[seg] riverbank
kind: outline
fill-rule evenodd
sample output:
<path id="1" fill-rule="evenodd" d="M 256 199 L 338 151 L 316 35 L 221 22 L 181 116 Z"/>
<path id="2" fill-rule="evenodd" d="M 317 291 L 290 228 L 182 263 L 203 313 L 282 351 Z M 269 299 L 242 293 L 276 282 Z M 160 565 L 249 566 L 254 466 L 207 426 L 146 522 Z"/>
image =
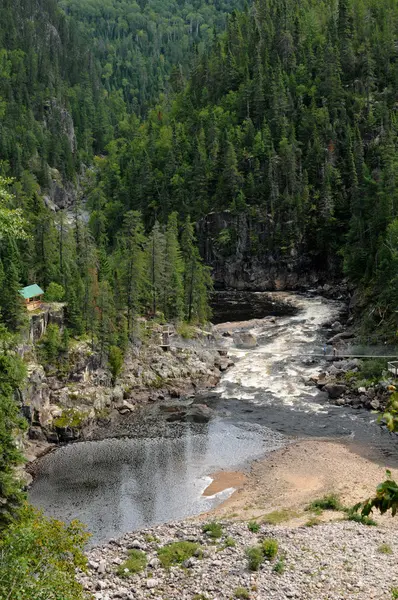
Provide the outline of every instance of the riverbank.
<path id="1" fill-rule="evenodd" d="M 320 440 L 306 440 L 297 442 L 271 454 L 267 458 L 254 462 L 251 469 L 233 495 L 211 512 L 211 518 L 230 518 L 277 522 L 286 526 L 301 526 L 308 522 L 313 515 L 305 510 L 311 502 L 329 494 L 336 494 L 344 506 L 349 507 L 373 495 L 378 484 L 385 479 L 386 468 L 390 468 L 394 479 L 398 479 L 398 469 L 391 468 L 391 464 L 372 460 L 363 455 L 365 450 L 349 444 Z M 376 515 L 377 522 L 394 530 L 398 530 L 398 520 L 388 515 Z M 344 517 L 342 513 L 328 511 L 317 517 L 322 522 Z M 215 474 L 213 485 L 222 480 L 222 474 Z M 210 516 L 203 514 L 202 519 Z M 223 488 L 218 486 L 218 492 Z"/>
<path id="2" fill-rule="evenodd" d="M 371 528 L 351 522 L 327 524 L 314 527 L 287 528 L 264 525 L 255 533 L 251 532 L 246 523 L 221 522 L 216 531 L 205 532 L 201 525 L 185 522 L 161 526 L 127 535 L 89 552 L 89 573 L 80 575 L 80 580 L 86 590 L 97 600 L 159 598 L 191 600 L 206 600 L 240 598 L 264 600 L 286 600 L 292 598 L 303 600 L 384 600 L 392 598 L 392 590 L 398 586 L 396 567 L 398 548 L 395 532 L 383 529 Z M 251 570 L 247 554 L 248 548 L 257 547 L 258 571 Z M 262 547 L 273 549 L 276 555 L 270 560 L 263 556 Z M 125 562 L 134 557 L 138 562 Z"/>

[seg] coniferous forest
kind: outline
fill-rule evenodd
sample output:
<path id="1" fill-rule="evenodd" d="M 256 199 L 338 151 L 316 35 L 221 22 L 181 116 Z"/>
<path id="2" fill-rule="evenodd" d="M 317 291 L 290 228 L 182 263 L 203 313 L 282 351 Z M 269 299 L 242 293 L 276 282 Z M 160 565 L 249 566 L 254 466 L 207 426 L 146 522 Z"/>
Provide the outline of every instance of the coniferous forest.
<path id="1" fill-rule="evenodd" d="M 247 259 L 255 257 L 261 264 L 282 264 L 304 256 L 311 269 L 337 281 L 346 279 L 359 298 L 361 325 L 365 333 L 394 340 L 398 327 L 396 304 L 398 287 L 398 3 L 393 0 L 0 0 L 0 340 L 2 345 L 0 383 L 0 499 L 9 498 L 0 511 L 0 525 L 6 525 L 22 499 L 12 471 L 22 458 L 14 446 L 12 432 L 22 426 L 12 397 L 24 376 L 23 362 L 12 352 L 27 319 L 18 290 L 34 282 L 44 289 L 48 300 L 65 301 L 68 334 L 77 338 L 86 336 L 105 356 L 116 347 L 123 353 L 136 336 L 138 317 L 160 314 L 165 321 L 205 323 L 212 319 L 209 305 L 212 289 L 211 269 L 203 252 L 201 223 L 211 214 L 228 214 L 231 225 L 217 232 L 212 243 L 224 259 L 233 259 L 240 251 L 237 218 L 245 222 L 248 233 Z M 54 599 L 72 573 L 67 570 L 54 585 Z M 37 518 L 28 511 L 25 520 L 30 528 Z M 70 535 L 81 541 L 83 534 L 72 526 Z M 66 598 L 79 598 L 73 587 Z"/>

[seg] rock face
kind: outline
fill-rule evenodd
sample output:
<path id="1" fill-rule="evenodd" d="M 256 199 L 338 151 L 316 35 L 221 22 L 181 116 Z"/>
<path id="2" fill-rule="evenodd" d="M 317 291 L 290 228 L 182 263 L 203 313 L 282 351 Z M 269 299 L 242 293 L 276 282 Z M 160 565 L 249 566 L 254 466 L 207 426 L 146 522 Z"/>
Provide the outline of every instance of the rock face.
<path id="1" fill-rule="evenodd" d="M 338 261 L 325 265 L 323 273 L 299 244 L 287 253 L 275 252 L 271 253 L 267 251 L 269 238 L 273 228 L 272 219 L 259 208 L 254 212 L 247 214 L 241 213 L 237 215 L 227 211 L 211 213 L 199 222 L 197 233 L 202 255 L 207 263 L 212 266 L 216 287 L 243 290 L 261 291 L 290 290 L 312 287 L 325 283 L 329 284 L 335 273 L 338 280 Z"/>
<path id="2" fill-rule="evenodd" d="M 232 364 L 227 356 L 223 356 L 209 343 L 208 334 L 186 342 L 174 335 L 172 349 L 165 353 L 159 346 L 158 342 L 146 343 L 139 348 L 131 347 L 127 353 L 123 370 L 116 386 L 112 388 L 110 375 L 97 352 L 93 352 L 89 344 L 81 341 L 71 344 L 68 356 L 68 372 L 58 372 L 54 366 L 47 365 L 45 369 L 33 359 L 29 365 L 26 385 L 20 392 L 21 406 L 30 426 L 29 439 L 41 441 L 45 438 L 51 443 L 66 442 L 89 437 L 97 423 L 107 424 L 114 414 L 126 416 L 134 412 L 139 404 L 183 396 L 194 393 L 200 388 L 212 387 L 218 383 L 221 373 Z M 213 412 L 204 404 L 187 404 L 182 402 L 170 412 L 170 420 L 207 423 Z M 34 355 L 33 346 L 24 346 L 20 351 Z M 48 324 L 49 320 L 41 321 Z"/>
<path id="3" fill-rule="evenodd" d="M 384 600 L 390 597 L 391 586 L 398 583 L 396 572 L 396 555 L 398 548 L 395 532 L 345 521 L 320 525 L 316 527 L 283 528 L 261 525 L 256 535 L 249 531 L 246 523 L 222 523 L 222 535 L 216 542 L 202 532 L 201 524 L 183 522 L 159 526 L 152 529 L 128 534 L 119 540 L 110 540 L 108 544 L 89 551 L 89 569 L 87 574 L 79 573 L 79 579 L 88 593 L 96 600 L 142 600 L 148 597 L 176 600 L 189 600 L 203 598 L 225 600 L 236 597 L 251 597 L 270 600 L 286 600 L 290 598 L 301 600 L 319 600 L 324 597 L 333 600 Z M 270 538 L 278 543 L 278 553 L 274 561 L 264 560 L 256 573 L 249 570 L 246 549 L 261 543 L 264 538 Z M 193 544 L 190 557 L 168 568 L 163 567 L 161 561 L 161 549 L 170 544 L 183 541 Z M 123 567 L 132 544 L 145 554 L 146 566 L 137 574 L 126 572 Z M 391 547 L 391 554 L 383 554 L 377 550 L 383 544 Z M 119 568 L 122 576 L 116 574 Z"/>
<path id="4" fill-rule="evenodd" d="M 254 349 L 257 345 L 257 339 L 255 335 L 251 333 L 247 332 L 239 332 L 234 335 L 233 338 L 235 344 L 238 348 L 247 349 Z"/>

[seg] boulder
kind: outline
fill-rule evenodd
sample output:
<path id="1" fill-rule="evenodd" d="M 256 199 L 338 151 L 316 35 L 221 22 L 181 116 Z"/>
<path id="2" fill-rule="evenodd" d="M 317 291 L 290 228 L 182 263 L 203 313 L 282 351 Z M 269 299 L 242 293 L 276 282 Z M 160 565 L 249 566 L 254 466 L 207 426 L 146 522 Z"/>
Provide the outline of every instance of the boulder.
<path id="1" fill-rule="evenodd" d="M 340 333 L 343 331 L 343 327 L 342 325 L 339 321 L 335 321 L 337 322 L 332 323 L 331 328 L 334 332 L 339 333 Z"/>
<path id="2" fill-rule="evenodd" d="M 328 394 L 330 399 L 337 399 L 341 397 L 347 390 L 347 388 L 345 385 L 336 383 L 327 383 L 323 388 Z"/>
<path id="3" fill-rule="evenodd" d="M 255 335 L 251 333 L 247 332 L 238 332 L 233 337 L 236 347 L 244 349 L 252 349 L 257 347 L 257 339 Z"/>

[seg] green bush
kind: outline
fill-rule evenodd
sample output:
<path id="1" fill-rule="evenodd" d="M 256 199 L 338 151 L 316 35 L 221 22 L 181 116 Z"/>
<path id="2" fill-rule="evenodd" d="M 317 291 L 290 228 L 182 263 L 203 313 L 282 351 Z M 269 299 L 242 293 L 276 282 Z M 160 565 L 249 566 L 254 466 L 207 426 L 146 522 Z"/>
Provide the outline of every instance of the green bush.
<path id="1" fill-rule="evenodd" d="M 115 385 L 117 378 L 120 373 L 123 366 L 123 354 L 120 348 L 116 346 L 110 346 L 108 360 L 112 378 L 112 385 Z"/>
<path id="2" fill-rule="evenodd" d="M 306 509 L 312 511 L 329 510 L 341 511 L 345 509 L 344 508 L 336 494 L 329 494 L 320 499 L 314 500 Z"/>
<path id="3" fill-rule="evenodd" d="M 368 359 L 362 361 L 359 377 L 368 380 L 378 380 L 383 377 L 383 372 L 387 367 L 387 359 Z"/>
<path id="4" fill-rule="evenodd" d="M 365 515 L 359 513 L 352 510 L 351 510 L 347 512 L 347 520 L 353 521 L 364 525 L 371 526 L 377 526 L 377 522 L 373 519 Z"/>
<path id="5" fill-rule="evenodd" d="M 173 565 L 177 565 L 182 563 L 193 556 L 199 548 L 199 544 L 187 541 L 181 541 L 169 544 L 163 547 L 158 550 L 158 556 L 161 563 L 164 568 L 168 568 Z"/>
<path id="6" fill-rule="evenodd" d="M 393 551 L 390 545 L 388 544 L 381 544 L 378 548 L 378 552 L 384 554 L 393 554 Z"/>
<path id="7" fill-rule="evenodd" d="M 44 295 L 44 300 L 47 302 L 62 302 L 65 297 L 65 290 L 62 285 L 58 284 L 54 282 L 51 282 L 48 287 Z"/>
<path id="8" fill-rule="evenodd" d="M 237 587 L 234 592 L 234 598 L 246 600 L 250 598 L 250 594 L 248 590 L 246 588 L 242 587 Z"/>
<path id="9" fill-rule="evenodd" d="M 217 539 L 221 537 L 223 532 L 222 525 L 219 523 L 215 522 L 211 522 L 206 524 L 202 527 L 202 528 L 203 533 L 207 533 L 211 539 Z"/>
<path id="10" fill-rule="evenodd" d="M 272 571 L 278 574 L 283 574 L 285 570 L 285 562 L 284 558 L 280 558 L 275 564 Z"/>
<path id="11" fill-rule="evenodd" d="M 270 538 L 267 538 L 262 541 L 262 545 L 261 545 L 263 553 L 265 558 L 271 561 L 272 560 L 277 556 L 278 550 L 278 541 Z"/>
<path id="12" fill-rule="evenodd" d="M 246 549 L 246 554 L 248 561 L 248 566 L 250 571 L 258 571 L 261 565 L 264 561 L 264 555 L 263 550 L 261 546 L 254 546 Z"/>
<path id="13" fill-rule="evenodd" d="M 84 546 L 89 536 L 80 523 L 74 521 L 68 525 L 54 519 L 47 519 L 38 511 L 26 505 L 21 511 L 10 527 L 3 531 L 0 541 L 0 597 L 9 600 L 83 600 L 85 596 L 82 586 L 75 579 L 76 568 L 86 570 L 86 559 L 83 553 Z"/>
<path id="14" fill-rule="evenodd" d="M 224 546 L 227 548 L 235 547 L 236 546 L 236 542 L 235 541 L 232 537 L 229 536 L 225 539 Z"/>
<path id="15" fill-rule="evenodd" d="M 248 523 L 248 527 L 249 531 L 253 533 L 257 533 L 260 529 L 260 526 L 258 522 L 254 520 L 253 520 Z"/>
<path id="16" fill-rule="evenodd" d="M 147 558 L 144 552 L 139 550 L 133 549 L 128 552 L 129 558 L 117 568 L 117 573 L 119 577 L 128 577 L 132 575 L 140 572 L 146 568 L 147 562 Z"/>

